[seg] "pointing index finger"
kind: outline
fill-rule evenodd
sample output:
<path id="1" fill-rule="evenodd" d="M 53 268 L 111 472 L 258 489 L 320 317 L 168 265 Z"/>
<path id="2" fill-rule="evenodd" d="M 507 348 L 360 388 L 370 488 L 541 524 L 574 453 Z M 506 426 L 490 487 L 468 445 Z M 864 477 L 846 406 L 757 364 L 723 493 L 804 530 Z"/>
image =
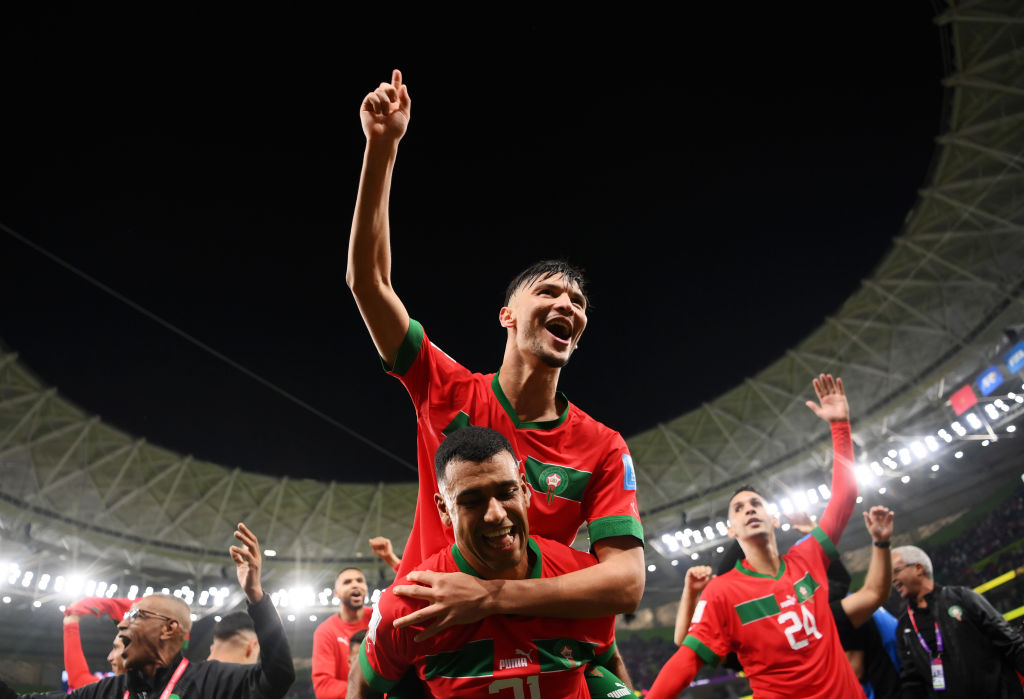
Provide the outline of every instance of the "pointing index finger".
<path id="1" fill-rule="evenodd" d="M 391 85 L 397 90 L 401 87 L 402 83 L 402 75 L 400 69 L 393 69 Z"/>

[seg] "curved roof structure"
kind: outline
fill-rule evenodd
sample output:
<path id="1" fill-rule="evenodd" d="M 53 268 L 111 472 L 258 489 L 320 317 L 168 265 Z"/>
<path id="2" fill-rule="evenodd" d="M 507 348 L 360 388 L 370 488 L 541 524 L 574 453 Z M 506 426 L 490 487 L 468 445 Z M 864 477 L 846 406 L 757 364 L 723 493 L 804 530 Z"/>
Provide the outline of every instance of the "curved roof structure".
<path id="1" fill-rule="evenodd" d="M 825 370 L 848 380 L 859 450 L 866 453 L 931 429 L 936 419 L 946 419 L 948 395 L 998 358 L 1024 320 L 1024 8 L 1019 3 L 991 1 L 957 3 L 936 18 L 949 60 L 945 132 L 939 135 L 931 175 L 890 250 L 871 276 L 819 329 L 756 375 L 698 409 L 627 439 L 637 465 L 641 510 L 656 547 L 658 532 L 677 527 L 684 512 L 691 522 L 725 519 L 725 502 L 736 485 L 750 481 L 769 491 L 826 483 L 830 466 L 827 430 L 802 404 L 813 396 L 809 379 Z M 152 585 L 187 583 L 197 590 L 233 577 L 226 554 L 236 522 L 245 521 L 277 555 L 266 567 L 267 588 L 329 579 L 341 564 L 375 562 L 365 541 L 375 534 L 403 541 L 412 522 L 417 484 L 351 484 L 268 477 L 195 460 L 110 428 L 40 383 L 9 349 L 0 349 L 0 557 L 16 557 L 23 571 L 59 560 L 69 570 L 126 583 L 142 572 Z"/>

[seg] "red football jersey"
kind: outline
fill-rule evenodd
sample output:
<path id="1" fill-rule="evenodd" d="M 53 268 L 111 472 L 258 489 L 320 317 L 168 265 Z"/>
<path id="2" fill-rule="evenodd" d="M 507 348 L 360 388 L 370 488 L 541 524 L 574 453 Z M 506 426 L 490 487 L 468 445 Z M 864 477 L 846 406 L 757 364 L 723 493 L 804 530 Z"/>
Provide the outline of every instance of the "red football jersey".
<path id="1" fill-rule="evenodd" d="M 497 374 L 472 373 L 430 342 L 419 323 L 411 319 L 409 330 L 390 373 L 400 379 L 408 391 L 416 409 L 418 425 L 417 450 L 419 478 L 419 495 L 411 534 L 404 550 L 399 575 L 407 574 L 426 557 L 453 543 L 453 532 L 442 525 L 432 496 L 437 490 L 433 456 L 445 435 L 469 424 L 493 428 L 508 438 L 533 493 L 528 515 L 531 533 L 570 545 L 584 522 L 588 523 L 591 542 L 612 536 L 629 535 L 644 539 L 636 501 L 636 480 L 631 457 L 622 436 L 589 416 L 566 399 L 566 409 L 556 421 L 521 423 L 499 385 Z"/>
<path id="2" fill-rule="evenodd" d="M 546 696 L 570 699 L 587 699 L 589 695 L 584 672 L 589 661 L 604 662 L 614 653 L 614 617 L 591 619 L 561 619 L 515 615 L 492 615 L 474 624 L 458 625 L 420 643 L 413 640 L 424 626 L 395 629 L 391 622 L 425 606 L 425 601 L 394 595 L 391 587 L 381 595 L 359 657 L 364 680 L 374 689 L 387 693 L 412 667 L 434 697 L 505 695 L 535 697 Z M 545 539 L 529 537 L 528 543 L 533 559 L 528 578 L 553 577 L 596 564 L 594 556 Z M 422 562 L 418 569 L 477 575 L 454 544 Z M 403 576 L 397 583 L 410 584 Z"/>

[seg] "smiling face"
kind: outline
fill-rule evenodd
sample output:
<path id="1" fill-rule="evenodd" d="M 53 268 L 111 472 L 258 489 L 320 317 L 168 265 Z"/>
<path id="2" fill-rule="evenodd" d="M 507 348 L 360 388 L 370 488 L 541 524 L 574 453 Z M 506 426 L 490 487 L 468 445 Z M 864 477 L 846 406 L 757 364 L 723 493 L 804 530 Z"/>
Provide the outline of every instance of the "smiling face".
<path id="1" fill-rule="evenodd" d="M 775 528 L 779 526 L 778 519 L 768 513 L 765 502 L 756 492 L 745 490 L 734 495 L 729 504 L 729 535 L 742 542 L 757 536 L 772 537 Z"/>
<path id="2" fill-rule="evenodd" d="M 931 591 L 923 589 L 930 580 L 925 573 L 922 564 L 907 564 L 900 552 L 893 552 L 892 557 L 892 586 L 903 599 L 917 599 L 922 591 Z"/>
<path id="3" fill-rule="evenodd" d="M 362 609 L 365 603 L 368 592 L 368 587 L 363 573 L 359 569 L 352 568 L 344 570 L 337 576 L 334 589 L 334 595 L 340 599 L 342 605 L 351 610 L 358 611 Z"/>
<path id="4" fill-rule="evenodd" d="M 578 285 L 563 275 L 554 274 L 538 278 L 516 290 L 500 313 L 500 322 L 508 329 L 515 346 L 521 353 L 534 356 L 550 367 L 559 368 L 565 365 L 575 349 L 587 323 L 586 298 Z"/>
<path id="5" fill-rule="evenodd" d="M 459 550 L 470 564 L 481 576 L 491 579 L 525 579 L 528 570 L 527 539 L 529 531 L 527 515 L 530 492 L 514 458 L 509 452 L 503 450 L 482 461 L 453 460 L 447 464 L 445 478 L 439 482 L 440 493 L 434 495 L 443 524 L 454 527 L 454 537 Z"/>

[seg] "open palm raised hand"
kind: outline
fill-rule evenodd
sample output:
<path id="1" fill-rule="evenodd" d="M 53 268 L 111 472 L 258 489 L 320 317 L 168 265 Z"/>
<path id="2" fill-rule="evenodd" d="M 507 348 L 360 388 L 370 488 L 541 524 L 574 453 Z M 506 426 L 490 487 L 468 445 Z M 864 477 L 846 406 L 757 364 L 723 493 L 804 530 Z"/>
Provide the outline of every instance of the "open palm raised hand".
<path id="1" fill-rule="evenodd" d="M 806 405 L 820 418 L 828 422 L 840 422 L 849 421 L 850 413 L 843 383 L 841 378 L 835 378 L 830 374 L 822 374 L 813 380 L 813 386 L 817 395 L 819 403 L 807 400 Z"/>

